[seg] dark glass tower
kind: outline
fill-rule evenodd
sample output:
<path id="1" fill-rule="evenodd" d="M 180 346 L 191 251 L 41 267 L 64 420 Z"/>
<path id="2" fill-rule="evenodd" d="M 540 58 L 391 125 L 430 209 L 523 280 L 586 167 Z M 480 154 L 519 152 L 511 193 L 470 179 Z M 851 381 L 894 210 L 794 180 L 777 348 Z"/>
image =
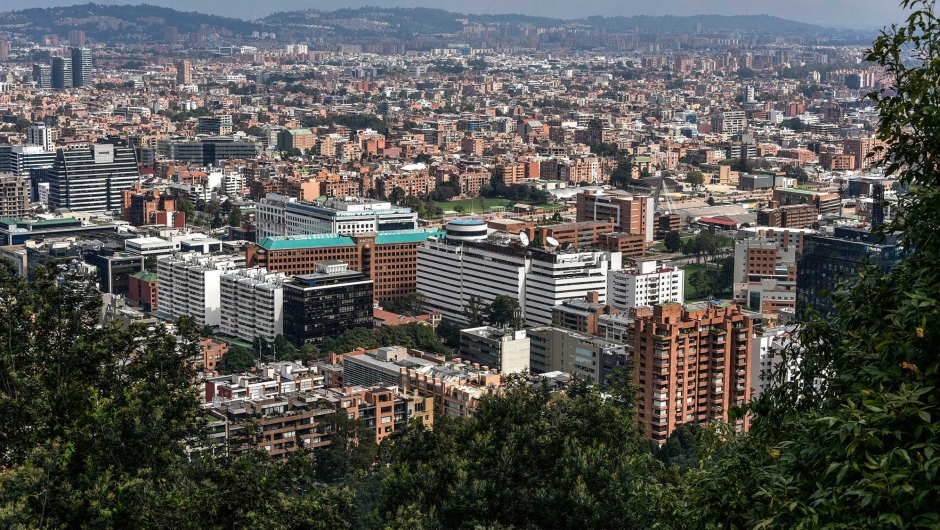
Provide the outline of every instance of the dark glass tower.
<path id="1" fill-rule="evenodd" d="M 284 333 L 287 339 L 298 346 L 308 343 L 320 343 L 325 337 L 336 337 L 349 329 L 359 327 L 373 327 L 373 281 L 361 273 L 347 270 L 344 262 L 326 262 L 318 265 L 318 273 L 295 277 L 283 286 L 283 305 Z"/>

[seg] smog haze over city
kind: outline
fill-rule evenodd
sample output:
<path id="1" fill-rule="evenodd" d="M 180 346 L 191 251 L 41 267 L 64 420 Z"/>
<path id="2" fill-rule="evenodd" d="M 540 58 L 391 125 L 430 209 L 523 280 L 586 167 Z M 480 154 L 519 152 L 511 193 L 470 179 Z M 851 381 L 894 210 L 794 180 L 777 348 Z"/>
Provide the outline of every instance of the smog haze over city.
<path id="1" fill-rule="evenodd" d="M 376 2 L 153 0 L 149 3 L 0 2 L 0 528 L 362 530 L 939 528 L 940 513 L 940 297 L 940 167 L 940 24 L 932 1 L 764 0 Z"/>
<path id="2" fill-rule="evenodd" d="M 354 1 L 338 3 L 321 0 L 287 0 L 273 4 L 244 0 L 219 1 L 211 0 L 151 0 L 145 3 L 186 11 L 195 11 L 245 19 L 261 18 L 277 11 L 306 10 L 310 9 L 331 10 L 372 6 L 383 7 L 425 7 L 472 14 L 517 14 L 568 19 L 578 19 L 593 16 L 632 16 L 639 15 L 668 16 L 681 16 L 705 14 L 718 15 L 755 15 L 766 14 L 826 26 L 844 27 L 853 26 L 879 28 L 891 22 L 900 22 L 903 12 L 895 2 L 887 0 L 797 0 L 789 2 L 774 2 L 767 0 L 667 0 L 656 2 L 633 0 L 587 0 L 575 2 L 564 0 L 482 0 L 467 2 L 461 0 L 421 1 Z M 0 0 L 0 11 L 40 7 L 71 5 L 61 0 L 32 0 L 25 2 L 10 0 Z"/>

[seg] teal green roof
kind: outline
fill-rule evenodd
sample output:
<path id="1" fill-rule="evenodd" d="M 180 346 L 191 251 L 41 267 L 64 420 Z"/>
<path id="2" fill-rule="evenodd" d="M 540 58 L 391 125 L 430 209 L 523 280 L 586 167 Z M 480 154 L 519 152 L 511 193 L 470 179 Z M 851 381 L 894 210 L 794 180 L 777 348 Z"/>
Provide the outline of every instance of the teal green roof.
<path id="1" fill-rule="evenodd" d="M 130 276 L 134 278 L 142 281 L 149 282 L 155 282 L 158 280 L 158 276 L 156 273 L 148 271 L 141 271 L 137 273 Z"/>
<path id="2" fill-rule="evenodd" d="M 332 247 L 337 246 L 350 246 L 354 245 L 352 238 L 334 233 L 326 234 L 313 234 L 297 236 L 275 237 L 269 237 L 261 239 L 258 243 L 260 246 L 268 250 L 281 250 Z"/>
<path id="3" fill-rule="evenodd" d="M 334 233 L 325 234 L 310 234 L 306 235 L 262 238 L 257 245 L 267 250 L 284 250 L 318 248 L 341 246 L 352 246 L 356 244 L 352 238 Z M 420 229 L 391 231 L 378 233 L 376 237 L 376 244 L 391 244 L 416 243 L 424 241 L 430 237 L 439 237 L 443 235 L 443 231 L 436 229 Z"/>
<path id="4" fill-rule="evenodd" d="M 430 237 L 439 237 L 445 235 L 440 229 L 417 229 L 415 230 L 406 230 L 382 232 L 378 233 L 376 237 L 376 244 L 387 244 L 416 243 L 425 241 Z"/>

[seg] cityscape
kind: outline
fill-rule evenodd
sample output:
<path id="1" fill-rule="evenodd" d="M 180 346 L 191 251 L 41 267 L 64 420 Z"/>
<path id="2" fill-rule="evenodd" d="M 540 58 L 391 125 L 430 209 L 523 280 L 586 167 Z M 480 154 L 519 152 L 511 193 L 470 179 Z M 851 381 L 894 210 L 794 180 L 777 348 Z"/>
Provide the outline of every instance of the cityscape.
<path id="1" fill-rule="evenodd" d="M 0 322 L 0 526 L 11 528 L 936 528 L 940 523 L 940 387 L 934 319 L 938 317 L 937 239 L 940 25 L 933 2 L 906 1 L 884 28 L 853 27 L 827 17 L 751 15 L 589 16 L 577 20 L 527 14 L 464 14 L 425 7 L 308 9 L 234 18 L 147 5 L 90 4 L 0 12 Z"/>

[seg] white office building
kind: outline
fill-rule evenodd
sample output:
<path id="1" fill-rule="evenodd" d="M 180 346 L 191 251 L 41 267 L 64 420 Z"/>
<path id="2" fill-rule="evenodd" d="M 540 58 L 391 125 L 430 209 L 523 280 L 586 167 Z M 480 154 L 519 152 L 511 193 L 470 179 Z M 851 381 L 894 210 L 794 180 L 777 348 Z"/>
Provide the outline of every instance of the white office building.
<path id="1" fill-rule="evenodd" d="M 158 258 L 158 298 L 160 302 L 160 312 L 165 313 L 175 318 L 192 315 L 199 324 L 217 326 L 221 325 L 221 289 L 220 284 L 222 275 L 243 265 L 244 259 L 226 255 L 206 255 L 194 252 L 175 254 Z"/>
<path id="2" fill-rule="evenodd" d="M 526 275 L 524 312 L 526 321 L 529 325 L 546 325 L 552 323 L 552 308 L 568 300 L 585 298 L 589 292 L 598 292 L 599 298 L 598 303 L 607 303 L 608 273 L 622 267 L 622 254 L 618 252 L 596 251 L 581 251 L 574 249 L 569 251 L 544 252 L 537 250 L 533 250 L 529 269 Z"/>
<path id="3" fill-rule="evenodd" d="M 337 233 L 345 235 L 397 230 L 417 229 L 417 214 L 408 208 L 393 206 L 390 202 L 356 197 L 349 197 L 310 201 L 301 201 L 278 194 L 269 194 L 257 205 L 258 238 L 326 233 Z"/>
<path id="4" fill-rule="evenodd" d="M 490 304 L 497 295 L 508 295 L 518 300 L 528 325 L 550 324 L 552 320 L 552 308 L 567 300 L 584 298 L 589 291 L 598 291 L 601 295 L 600 303 L 606 302 L 607 275 L 610 270 L 621 268 L 621 253 L 576 250 L 551 252 L 514 245 L 491 243 L 451 243 L 439 238 L 430 238 L 417 248 L 417 290 L 426 296 L 428 308 L 441 313 L 443 318 L 459 323 L 467 323 L 466 312 L 472 297 L 476 297 L 484 304 Z"/>
<path id="5" fill-rule="evenodd" d="M 30 146 L 37 146 L 46 152 L 51 152 L 54 148 L 51 131 L 44 122 L 34 122 L 26 131 L 26 144 Z"/>
<path id="6" fill-rule="evenodd" d="M 650 306 L 674 302 L 684 303 L 684 271 L 676 267 L 664 267 L 655 260 L 638 260 L 635 267 L 611 272 L 608 290 L 610 305 L 622 310 L 638 307 Z"/>
<path id="7" fill-rule="evenodd" d="M 283 333 L 283 283 L 289 278 L 281 273 L 268 272 L 265 268 L 253 268 L 249 269 L 238 269 L 223 275 L 221 279 L 221 317 L 220 332 L 250 342 L 257 337 L 263 337 L 269 344 L 273 344 L 276 336 Z"/>

